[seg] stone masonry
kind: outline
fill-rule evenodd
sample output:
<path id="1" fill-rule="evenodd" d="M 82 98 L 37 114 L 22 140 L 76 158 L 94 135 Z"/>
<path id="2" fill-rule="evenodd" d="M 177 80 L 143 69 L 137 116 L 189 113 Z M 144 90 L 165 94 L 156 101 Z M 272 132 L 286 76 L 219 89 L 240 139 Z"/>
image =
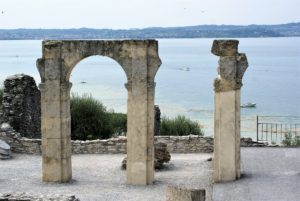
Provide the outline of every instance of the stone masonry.
<path id="1" fill-rule="evenodd" d="M 126 87 L 128 92 L 127 117 L 127 152 L 128 156 L 127 167 L 127 183 L 144 185 L 151 184 L 154 180 L 154 103 L 155 85 L 154 78 L 161 63 L 158 53 L 158 42 L 155 40 L 124 40 L 120 41 L 112 40 L 51 40 L 42 42 L 43 56 L 37 60 L 37 66 L 40 73 L 42 82 L 39 86 L 41 93 L 42 132 L 43 166 L 43 181 L 50 182 L 67 182 L 71 180 L 72 174 L 71 154 L 72 150 L 71 142 L 70 113 L 70 90 L 72 85 L 69 80 L 72 71 L 76 64 L 87 57 L 96 55 L 107 56 L 118 62 L 125 72 L 127 79 Z"/>
<path id="2" fill-rule="evenodd" d="M 0 116 L 2 116 L 2 119 L 0 123 L 7 122 L 18 132 L 24 137 L 31 138 L 41 138 L 40 101 L 40 93 L 33 78 L 27 75 L 22 74 L 18 74 L 7 78 L 4 82 L 4 91 L 2 103 L 2 110 Z"/>
<path id="3" fill-rule="evenodd" d="M 239 41 L 235 40 L 214 40 L 211 52 L 215 55 L 219 56 L 218 77 L 214 80 L 215 102 L 214 129 L 214 181 L 217 182 L 232 181 L 240 178 L 240 89 L 242 86 L 242 78 L 248 66 L 246 54 L 238 53 L 238 47 Z"/>
<path id="4" fill-rule="evenodd" d="M 188 136 L 155 136 L 154 143 L 163 143 L 167 145 L 167 150 L 171 153 L 213 153 L 213 138 L 209 137 L 202 137 L 194 135 L 190 135 Z M 78 141 L 72 141 L 72 153 L 75 154 L 126 154 L 127 144 L 127 138 L 121 136 L 117 138 L 113 138 L 102 140 Z M 16 153 L 35 154 L 41 155 L 41 139 L 30 139 L 22 137 L 21 135 L 8 125 L 3 125 L 0 129 L 0 139 L 1 139 L 8 143 L 11 147 L 12 152 Z M 254 142 L 251 138 L 241 138 L 241 146 L 248 147 L 263 147 L 267 146 L 266 144 Z"/>
<path id="5" fill-rule="evenodd" d="M 155 143 L 163 143 L 167 145 L 167 150 L 171 153 L 209 153 L 213 152 L 213 138 L 191 135 L 189 136 L 156 136 L 154 139 Z M 102 140 L 78 141 L 80 140 L 71 141 L 72 145 L 72 153 L 75 154 L 127 154 L 127 138 L 122 136 L 119 137 Z M 8 143 L 11 147 L 12 152 L 16 153 L 37 154 L 41 154 L 41 139 L 30 139 L 22 137 L 21 135 L 8 125 L 7 124 L 0 127 L 0 139 L 1 139 Z"/>

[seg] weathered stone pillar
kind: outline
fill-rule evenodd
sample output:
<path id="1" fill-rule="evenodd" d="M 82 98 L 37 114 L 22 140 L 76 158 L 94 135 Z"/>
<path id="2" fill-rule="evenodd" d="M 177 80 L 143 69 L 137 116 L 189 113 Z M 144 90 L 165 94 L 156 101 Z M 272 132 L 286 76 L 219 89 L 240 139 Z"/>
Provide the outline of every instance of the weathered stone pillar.
<path id="1" fill-rule="evenodd" d="M 59 59 L 46 58 L 44 59 L 38 60 L 38 66 L 44 79 L 40 85 L 41 95 L 41 110 L 42 132 L 42 159 L 43 181 L 48 182 L 67 182 L 72 178 L 71 157 L 71 149 L 70 126 L 70 102 L 69 98 L 70 94 L 71 83 L 62 81 L 61 76 L 61 66 L 64 63 Z"/>
<path id="2" fill-rule="evenodd" d="M 155 85 L 153 76 L 149 75 L 148 66 L 148 48 L 146 44 L 137 44 L 133 51 L 132 58 L 132 74 L 126 86 L 128 90 L 128 109 L 127 116 L 128 114 L 127 135 L 127 183 L 130 184 L 143 185 L 152 184 L 154 179 L 154 106 L 154 91 Z"/>
<path id="3" fill-rule="evenodd" d="M 240 178 L 240 89 L 242 85 L 242 78 L 245 71 L 248 66 L 246 55 L 238 53 L 238 45 L 239 41 L 235 40 L 214 40 L 212 48 L 212 53 L 220 57 L 218 71 L 218 77 L 214 80 L 215 100 L 214 134 L 214 181 L 217 182 L 232 181 Z"/>
<path id="4" fill-rule="evenodd" d="M 127 144 L 127 184 L 133 184 L 144 185 L 153 183 L 154 178 L 154 109 L 153 111 L 154 103 L 154 83 L 141 82 L 137 83 L 127 82 L 126 87 L 128 90 L 128 107 Z"/>

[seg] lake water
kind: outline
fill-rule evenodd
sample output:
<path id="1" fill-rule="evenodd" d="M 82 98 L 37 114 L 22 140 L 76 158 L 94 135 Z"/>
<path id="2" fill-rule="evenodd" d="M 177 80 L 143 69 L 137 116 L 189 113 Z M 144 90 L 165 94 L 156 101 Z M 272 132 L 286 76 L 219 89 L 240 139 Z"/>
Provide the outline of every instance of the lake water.
<path id="1" fill-rule="evenodd" d="M 246 53 L 249 61 L 249 67 L 244 75 L 241 99 L 242 103 L 255 102 L 258 107 L 250 109 L 242 109 L 242 136 L 249 136 L 253 137 L 256 130 L 255 115 L 300 115 L 300 108 L 299 104 L 300 96 L 300 37 L 293 38 L 250 38 L 240 39 L 239 52 Z M 162 64 L 156 76 L 156 96 L 155 103 L 160 106 L 162 114 L 171 117 L 182 114 L 200 122 L 204 127 L 206 135 L 212 135 L 213 127 L 213 81 L 217 74 L 216 70 L 218 58 L 209 52 L 214 39 L 159 39 L 159 54 Z M 127 91 L 124 86 L 126 82 L 125 74 L 120 66 L 110 58 L 97 56 L 93 56 L 81 61 L 72 72 L 71 79 L 73 83 L 72 92 L 81 93 L 90 93 L 96 98 L 101 100 L 107 107 L 119 112 L 126 112 Z M 0 41 L 0 81 L 2 82 L 7 76 L 18 73 L 28 74 L 34 77 L 37 83 L 41 82 L 35 65 L 36 59 L 41 57 L 41 41 L 24 41 Z M 186 72 L 186 68 L 191 69 Z M 81 84 L 84 80 L 85 84 Z"/>

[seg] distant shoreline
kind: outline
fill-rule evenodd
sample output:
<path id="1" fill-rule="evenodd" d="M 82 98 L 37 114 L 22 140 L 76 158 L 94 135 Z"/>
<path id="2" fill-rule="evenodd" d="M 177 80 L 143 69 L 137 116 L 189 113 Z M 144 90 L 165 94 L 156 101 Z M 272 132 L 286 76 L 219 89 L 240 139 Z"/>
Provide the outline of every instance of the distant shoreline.
<path id="1" fill-rule="evenodd" d="M 168 39 L 209 38 L 246 38 L 291 37 L 300 37 L 300 22 L 297 23 L 293 23 L 274 25 L 249 25 L 245 26 L 235 25 L 201 25 L 195 26 L 173 27 L 155 27 L 139 29 L 97 29 L 89 28 L 67 29 L 0 29 L 0 40 L 33 40 L 56 39 L 118 39 L 122 40 L 127 39 L 148 39 L 152 38 L 161 39 Z"/>

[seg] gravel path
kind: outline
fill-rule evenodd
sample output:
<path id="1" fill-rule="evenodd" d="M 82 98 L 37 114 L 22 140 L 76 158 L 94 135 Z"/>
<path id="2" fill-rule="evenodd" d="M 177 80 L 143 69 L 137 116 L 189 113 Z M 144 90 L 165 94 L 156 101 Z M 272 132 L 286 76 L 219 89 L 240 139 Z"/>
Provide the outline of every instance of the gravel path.
<path id="1" fill-rule="evenodd" d="M 74 194 L 83 201 L 133 201 L 137 200 L 142 201 L 161 201 L 165 200 L 165 190 L 167 185 L 178 185 L 193 188 L 206 188 L 207 192 L 207 201 L 211 200 L 211 193 L 212 189 L 211 185 L 212 171 L 212 163 L 206 160 L 211 157 L 211 154 L 172 154 L 172 158 L 166 169 L 161 171 L 156 172 L 154 185 L 144 186 L 132 186 L 126 184 L 126 172 L 120 169 L 121 162 L 124 156 L 120 154 L 112 155 L 73 155 L 72 159 L 73 169 L 73 178 L 72 182 L 63 184 L 51 183 L 43 183 L 41 180 L 41 156 L 14 154 L 12 160 L 0 161 L 0 192 L 29 192 L 39 194 Z"/>
<path id="2" fill-rule="evenodd" d="M 300 201 L 300 148 L 242 148 L 241 156 L 242 158 L 242 172 L 244 175 L 240 180 L 233 182 L 229 182 L 221 184 L 215 184 L 213 188 L 213 200 L 216 201 Z"/>

